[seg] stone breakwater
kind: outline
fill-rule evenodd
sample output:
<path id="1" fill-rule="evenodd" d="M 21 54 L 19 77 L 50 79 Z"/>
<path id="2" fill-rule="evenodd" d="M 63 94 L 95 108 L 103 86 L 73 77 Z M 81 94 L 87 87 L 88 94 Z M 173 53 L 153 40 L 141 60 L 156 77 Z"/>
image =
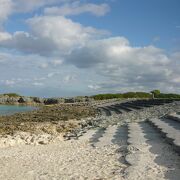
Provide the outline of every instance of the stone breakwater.
<path id="1" fill-rule="evenodd" d="M 143 121 L 149 118 L 159 118 L 172 113 L 176 112 L 180 112 L 180 102 L 172 102 L 172 103 L 149 107 L 134 110 L 126 112 L 120 113 L 120 114 L 116 112 L 112 111 L 110 112 L 113 112 L 110 116 L 104 115 L 103 116 L 99 110 L 99 114 L 95 117 L 91 118 L 81 119 L 80 126 L 79 128 L 76 128 L 70 132 L 64 135 L 65 139 L 77 139 L 90 129 L 95 128 L 100 128 L 105 129 L 109 126 L 117 125 L 121 125 L 129 123 Z M 110 103 L 103 104 L 104 107 L 111 105 L 118 104 L 118 102 L 114 102 L 113 104 L 112 102 Z"/>

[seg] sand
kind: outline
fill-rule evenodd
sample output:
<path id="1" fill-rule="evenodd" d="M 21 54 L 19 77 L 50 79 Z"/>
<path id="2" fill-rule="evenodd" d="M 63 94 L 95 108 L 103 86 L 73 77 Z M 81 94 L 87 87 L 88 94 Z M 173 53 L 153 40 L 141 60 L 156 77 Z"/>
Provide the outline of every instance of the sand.
<path id="1" fill-rule="evenodd" d="M 13 179 L 24 180 L 24 179 L 28 180 L 41 179 L 45 180 L 66 179 L 123 179 L 121 174 L 121 170 L 123 171 L 126 166 L 123 164 L 119 163 L 118 159 L 121 154 L 116 153 L 117 146 L 111 146 L 107 147 L 95 148 L 88 144 L 86 140 L 81 140 L 77 141 L 74 140 L 70 141 L 61 141 L 54 143 L 46 145 L 32 146 L 24 146 L 5 148 L 1 149 L 0 158 L 0 167 L 1 171 L 0 175 L 0 179 L 4 179 L 9 180 Z"/>
<path id="2" fill-rule="evenodd" d="M 56 139 L 56 141 L 46 145 L 21 145 L 10 147 L 0 147 L 0 167 L 1 171 L 0 175 L 0 179 L 7 180 L 25 180 L 72 180 L 80 179 L 98 180 L 102 179 L 113 180 L 119 180 L 123 179 L 136 180 L 153 179 L 151 180 L 171 179 L 176 180 L 180 175 L 180 157 L 174 151 L 170 145 L 166 143 L 162 137 L 157 133 L 150 126 L 145 124 L 141 124 L 139 135 L 143 135 L 141 140 L 137 135 L 134 140 L 130 139 L 134 132 L 136 133 L 138 129 L 132 129 L 129 133 L 129 137 L 127 137 L 127 127 L 110 126 L 105 130 L 96 129 L 88 131 L 88 132 L 78 140 L 63 141 L 62 139 Z M 128 162 L 128 157 L 132 159 Z M 134 160 L 131 155 L 135 156 Z M 136 139 L 138 143 L 134 143 Z"/>

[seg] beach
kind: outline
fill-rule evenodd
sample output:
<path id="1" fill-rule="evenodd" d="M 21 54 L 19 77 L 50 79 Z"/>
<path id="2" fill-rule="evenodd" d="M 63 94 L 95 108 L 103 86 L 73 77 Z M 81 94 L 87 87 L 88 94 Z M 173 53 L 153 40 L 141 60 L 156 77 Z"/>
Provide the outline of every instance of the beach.
<path id="1" fill-rule="evenodd" d="M 17 131 L 16 133 L 7 135 L 1 135 L 0 142 L 0 166 L 1 170 L 0 179 L 5 179 L 9 180 L 14 179 L 41 179 L 46 180 L 65 179 L 69 180 L 78 179 L 100 180 L 98 179 L 130 179 L 128 180 L 141 179 L 177 179 L 180 175 L 180 159 L 178 154 L 174 149 L 149 123 L 144 120 L 150 117 L 160 117 L 169 112 L 180 112 L 180 107 L 178 102 L 156 106 L 118 115 L 105 116 L 99 115 L 95 117 L 84 117 L 79 121 L 82 126 L 74 127 L 75 131 L 67 132 L 66 137 L 64 131 L 57 133 L 49 133 L 42 131 L 38 131 L 42 133 L 24 132 Z M 109 102 L 103 105 L 109 105 Z M 93 121 L 97 123 L 92 124 Z"/>

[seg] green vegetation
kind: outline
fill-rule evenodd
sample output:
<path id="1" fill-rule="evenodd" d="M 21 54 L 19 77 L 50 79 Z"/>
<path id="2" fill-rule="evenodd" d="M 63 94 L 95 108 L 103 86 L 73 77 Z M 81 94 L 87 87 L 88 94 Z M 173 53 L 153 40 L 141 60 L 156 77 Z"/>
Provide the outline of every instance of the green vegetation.
<path id="1" fill-rule="evenodd" d="M 167 99 L 180 99 L 180 95 L 179 94 L 167 93 L 169 94 L 163 93 L 161 93 L 160 90 L 154 90 L 150 92 L 154 95 L 154 98 Z"/>
<path id="2" fill-rule="evenodd" d="M 151 98 L 151 94 L 150 93 L 142 92 L 128 92 L 123 94 L 123 98 Z"/>
<path id="3" fill-rule="evenodd" d="M 95 100 L 101 100 L 110 99 L 119 98 L 123 98 L 122 95 L 123 94 L 100 94 L 92 96 Z"/>
<path id="4" fill-rule="evenodd" d="M 120 99 L 135 98 L 154 98 L 152 97 L 156 98 L 171 99 L 180 99 L 180 95 L 178 94 L 174 94 L 170 93 L 170 94 L 161 93 L 160 90 L 154 90 L 149 93 L 145 92 L 129 92 L 125 93 L 111 94 L 100 94 L 92 96 L 95 100 L 102 100 L 118 98 Z M 153 93 L 153 97 L 152 95 Z"/>
<path id="5" fill-rule="evenodd" d="M 168 93 L 170 94 L 159 93 L 161 94 L 157 95 L 156 99 L 157 98 L 170 99 L 180 99 L 180 94 L 176 94 Z"/>
<path id="6" fill-rule="evenodd" d="M 100 94 L 92 96 L 95 100 L 103 100 L 108 99 L 119 98 L 123 99 L 124 98 L 151 98 L 152 95 L 150 93 L 142 92 L 126 92 L 128 93 L 118 94 Z"/>
<path id="7" fill-rule="evenodd" d="M 5 93 L 7 94 L 2 94 L 2 96 L 17 97 L 20 97 L 20 95 L 15 93 Z"/>
<path id="8" fill-rule="evenodd" d="M 155 90 L 151 91 L 151 92 L 153 96 L 153 98 L 154 98 L 158 97 L 161 93 L 160 90 Z"/>

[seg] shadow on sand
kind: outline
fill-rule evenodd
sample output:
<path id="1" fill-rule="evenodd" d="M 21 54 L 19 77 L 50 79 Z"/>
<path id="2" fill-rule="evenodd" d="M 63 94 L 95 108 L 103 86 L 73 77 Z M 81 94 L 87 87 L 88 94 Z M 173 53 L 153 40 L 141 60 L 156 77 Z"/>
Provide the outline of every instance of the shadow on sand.
<path id="1" fill-rule="evenodd" d="M 120 153 L 121 155 L 119 159 L 118 159 L 120 163 L 127 165 L 127 162 L 125 161 L 125 157 L 127 153 L 127 145 L 128 133 L 128 129 L 126 125 L 122 125 L 124 126 L 119 126 L 116 131 L 115 136 L 114 134 L 112 141 L 110 141 L 114 144 L 118 145 L 119 147 L 116 151 L 116 153 Z"/>
<path id="2" fill-rule="evenodd" d="M 98 140 L 102 137 L 103 137 L 104 132 L 105 134 L 106 128 L 100 128 L 96 131 L 95 135 L 94 133 L 91 139 L 90 137 L 90 142 L 93 147 L 94 147 L 94 143 L 95 145 L 96 143 L 100 141 Z"/>
<path id="3" fill-rule="evenodd" d="M 174 180 L 179 180 L 180 176 L 180 157 L 173 149 L 171 145 L 166 142 L 165 137 L 164 139 L 158 131 L 158 130 L 146 122 L 141 122 L 140 125 L 145 135 L 144 137 L 148 140 L 145 142 L 151 146 L 149 150 L 152 153 L 156 155 L 156 157 L 154 160 L 155 163 L 161 166 L 163 166 L 167 168 L 167 171 L 165 175 L 165 179 Z"/>
<path id="4" fill-rule="evenodd" d="M 165 118 L 161 119 L 170 126 L 177 130 L 180 130 L 180 122 L 173 120 Z"/>

